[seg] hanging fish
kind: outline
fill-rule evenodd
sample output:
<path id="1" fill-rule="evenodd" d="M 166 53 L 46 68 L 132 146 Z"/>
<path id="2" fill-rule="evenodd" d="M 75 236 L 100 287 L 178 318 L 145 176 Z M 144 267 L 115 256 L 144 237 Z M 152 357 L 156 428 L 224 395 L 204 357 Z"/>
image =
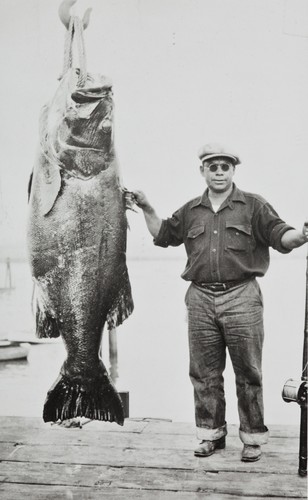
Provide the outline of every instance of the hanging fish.
<path id="1" fill-rule="evenodd" d="M 78 87 L 79 69 L 70 69 L 64 76 L 51 103 L 43 108 L 40 121 L 40 145 L 30 187 L 29 202 L 28 244 L 30 265 L 37 292 L 37 305 L 36 324 L 38 337 L 62 337 L 67 351 L 67 357 L 54 384 L 48 392 L 43 413 L 44 421 L 68 420 L 77 416 L 115 422 L 122 425 L 124 420 L 123 404 L 99 356 L 102 333 L 105 324 L 111 329 L 122 323 L 133 311 L 133 303 L 126 262 L 126 238 L 127 226 L 125 192 L 121 184 L 117 159 L 113 141 L 113 103 L 111 82 L 103 76 L 88 73 L 84 87 Z"/>

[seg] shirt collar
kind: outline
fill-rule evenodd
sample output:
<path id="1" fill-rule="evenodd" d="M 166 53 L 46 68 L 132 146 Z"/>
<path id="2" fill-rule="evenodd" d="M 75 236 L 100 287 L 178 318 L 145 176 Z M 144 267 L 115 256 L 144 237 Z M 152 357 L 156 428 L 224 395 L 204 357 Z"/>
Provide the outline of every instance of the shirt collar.
<path id="1" fill-rule="evenodd" d="M 246 204 L 246 200 L 243 192 L 233 183 L 233 189 L 232 191 L 225 202 L 226 203 L 232 205 L 232 202 L 241 202 L 245 204 Z M 193 208 L 197 206 L 202 205 L 206 207 L 211 207 L 211 203 L 208 196 L 208 187 L 203 194 L 193 202 L 191 208 Z"/>

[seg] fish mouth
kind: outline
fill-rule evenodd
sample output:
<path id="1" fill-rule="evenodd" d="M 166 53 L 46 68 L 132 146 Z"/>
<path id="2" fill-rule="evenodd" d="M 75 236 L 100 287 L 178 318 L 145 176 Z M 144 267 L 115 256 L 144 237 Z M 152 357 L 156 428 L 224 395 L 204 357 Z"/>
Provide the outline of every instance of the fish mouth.
<path id="1" fill-rule="evenodd" d="M 71 95 L 72 100 L 78 104 L 83 104 L 96 102 L 101 100 L 110 95 L 111 91 L 111 85 L 105 85 L 105 86 L 86 88 L 81 88 L 74 91 Z"/>

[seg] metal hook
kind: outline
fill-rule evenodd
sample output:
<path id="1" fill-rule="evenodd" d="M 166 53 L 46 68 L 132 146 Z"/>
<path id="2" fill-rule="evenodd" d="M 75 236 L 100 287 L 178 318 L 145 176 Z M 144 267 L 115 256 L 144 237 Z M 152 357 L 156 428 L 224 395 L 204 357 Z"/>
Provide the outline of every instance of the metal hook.
<path id="1" fill-rule="evenodd" d="M 71 17 L 70 11 L 71 7 L 75 4 L 77 0 L 63 0 L 60 5 L 59 8 L 59 16 L 62 22 L 67 29 L 69 28 L 70 17 Z M 89 23 L 90 18 L 90 14 L 92 10 L 92 8 L 88 8 L 85 13 L 82 19 L 83 25 L 83 29 L 86 29 Z"/>

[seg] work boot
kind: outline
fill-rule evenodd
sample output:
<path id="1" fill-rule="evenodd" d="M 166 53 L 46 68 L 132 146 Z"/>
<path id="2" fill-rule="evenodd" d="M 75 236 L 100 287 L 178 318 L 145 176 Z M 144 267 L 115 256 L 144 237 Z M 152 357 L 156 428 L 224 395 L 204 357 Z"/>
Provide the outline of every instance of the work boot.
<path id="1" fill-rule="evenodd" d="M 261 457 L 261 446 L 257 445 L 250 445 L 244 444 L 243 450 L 242 452 L 242 456 L 241 460 L 244 462 L 254 462 L 260 459 Z"/>
<path id="2" fill-rule="evenodd" d="M 207 457 L 213 454 L 216 449 L 221 449 L 225 448 L 225 436 L 223 436 L 223 437 L 217 440 L 213 441 L 205 440 L 201 441 L 200 445 L 199 447 L 195 449 L 194 454 L 195 456 L 200 457 Z"/>

